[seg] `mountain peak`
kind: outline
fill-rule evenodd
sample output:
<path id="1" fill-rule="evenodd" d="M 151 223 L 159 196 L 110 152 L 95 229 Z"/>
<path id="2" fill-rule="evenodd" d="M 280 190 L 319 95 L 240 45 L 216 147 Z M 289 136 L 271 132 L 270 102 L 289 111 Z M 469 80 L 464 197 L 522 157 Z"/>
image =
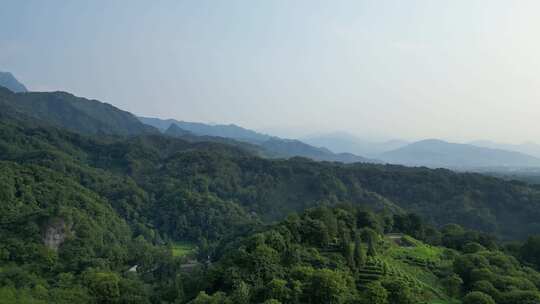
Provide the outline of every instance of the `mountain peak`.
<path id="1" fill-rule="evenodd" d="M 0 86 L 4 87 L 10 90 L 15 93 L 28 92 L 27 88 L 21 83 L 9 72 L 1 72 L 0 70 Z"/>
<path id="2" fill-rule="evenodd" d="M 429 138 L 431 139 L 426 139 L 418 141 L 414 143 L 411 144 L 415 145 L 441 145 L 452 144 L 448 142 L 443 140 L 434 138 Z"/>
<path id="3" fill-rule="evenodd" d="M 2 94 L 1 106 L 3 111 L 10 110 L 11 116 L 19 115 L 20 113 L 24 113 L 26 117 L 36 121 L 42 124 L 50 125 L 67 129 L 71 131 L 86 134 L 100 134 L 132 136 L 142 134 L 158 134 L 158 130 L 142 123 L 132 114 L 117 108 L 110 104 L 75 96 L 69 93 L 63 92 L 31 92 L 23 94 L 11 93 L 6 89 L 0 91 Z"/>
<path id="4" fill-rule="evenodd" d="M 432 167 L 459 168 L 501 167 L 526 167 L 531 166 L 540 167 L 540 159 L 532 156 L 517 152 L 499 149 L 481 147 L 469 144 L 464 144 L 452 143 L 437 139 L 428 139 L 413 143 L 395 150 L 384 153 L 381 157 L 386 162 L 407 165 L 418 165 Z"/>

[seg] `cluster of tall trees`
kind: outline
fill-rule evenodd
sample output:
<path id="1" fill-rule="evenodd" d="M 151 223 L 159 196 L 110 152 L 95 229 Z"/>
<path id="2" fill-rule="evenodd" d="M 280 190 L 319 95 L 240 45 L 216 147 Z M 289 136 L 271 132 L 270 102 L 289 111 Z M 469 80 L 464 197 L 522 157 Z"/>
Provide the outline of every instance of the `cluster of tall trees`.
<path id="1" fill-rule="evenodd" d="M 366 303 L 375 304 L 427 303 L 433 301 L 461 300 L 465 303 L 534 303 L 540 300 L 540 273 L 522 264 L 514 257 L 490 241 L 488 236 L 477 234 L 475 238 L 468 235 L 468 231 L 456 225 L 452 225 L 442 230 L 432 229 L 438 233 L 443 240 L 451 240 L 456 249 L 445 247 L 435 247 L 418 243 L 403 245 L 402 252 L 414 256 L 413 252 L 426 250 L 441 253 L 423 266 L 415 264 L 418 269 L 412 270 L 393 254 L 396 246 L 382 234 L 381 224 L 388 221 L 385 214 L 377 214 L 350 206 L 342 206 L 332 208 L 322 207 L 311 209 L 300 216 L 290 216 L 283 222 L 256 233 L 238 242 L 204 273 L 206 284 L 203 291 L 190 303 Z M 424 280 L 419 283 L 417 279 L 400 275 L 401 271 Z M 391 231 L 402 233 L 401 226 L 388 227 Z M 421 222 L 417 229 L 426 230 L 427 226 Z M 394 216 L 395 221 L 402 221 L 404 216 Z"/>

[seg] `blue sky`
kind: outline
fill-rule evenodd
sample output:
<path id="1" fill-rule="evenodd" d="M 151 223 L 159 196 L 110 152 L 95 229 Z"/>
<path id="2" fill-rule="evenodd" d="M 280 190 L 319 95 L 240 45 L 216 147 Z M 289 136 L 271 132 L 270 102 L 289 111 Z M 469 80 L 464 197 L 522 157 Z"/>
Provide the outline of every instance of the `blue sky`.
<path id="1" fill-rule="evenodd" d="M 0 70 L 12 72 L 32 90 L 65 90 L 75 94 L 108 102 L 139 115 L 207 122 L 233 123 L 286 136 L 296 136 L 340 130 L 368 138 L 442 138 L 455 141 L 486 139 L 508 142 L 539 141 L 540 129 L 537 122 L 540 115 L 540 51 L 538 14 L 540 1 L 483 1 L 465 0 L 443 1 L 295 1 L 291 0 L 243 1 L 14 1 L 4 0 L 0 15 Z"/>

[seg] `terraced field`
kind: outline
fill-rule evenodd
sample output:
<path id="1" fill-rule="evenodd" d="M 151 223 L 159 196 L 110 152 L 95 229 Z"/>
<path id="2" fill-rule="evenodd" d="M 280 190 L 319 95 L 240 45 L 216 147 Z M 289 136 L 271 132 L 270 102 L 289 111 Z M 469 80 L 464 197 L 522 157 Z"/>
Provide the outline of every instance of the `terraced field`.
<path id="1" fill-rule="evenodd" d="M 427 245 L 410 237 L 404 237 L 407 239 L 403 243 L 408 245 L 402 247 L 392 241 L 387 241 L 382 245 L 383 249 L 377 257 L 368 257 L 365 263 L 359 270 L 356 276 L 357 285 L 361 289 L 368 283 L 386 278 L 396 278 L 418 292 L 424 291 L 426 303 L 441 304 L 459 303 L 447 298 L 438 278 L 435 274 L 441 267 L 448 267 L 450 262 L 444 258 L 444 252 L 441 248 Z"/>

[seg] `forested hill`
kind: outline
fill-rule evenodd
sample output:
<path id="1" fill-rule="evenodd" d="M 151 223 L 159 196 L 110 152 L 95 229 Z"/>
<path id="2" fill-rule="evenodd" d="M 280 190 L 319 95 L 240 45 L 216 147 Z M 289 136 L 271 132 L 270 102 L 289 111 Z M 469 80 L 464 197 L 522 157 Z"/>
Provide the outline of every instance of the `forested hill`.
<path id="1" fill-rule="evenodd" d="M 204 288 L 191 303 L 304 303 L 415 304 L 419 303 L 508 304 L 540 303 L 540 274 L 531 268 L 519 264 L 515 257 L 503 252 L 493 239 L 451 224 L 440 231 L 426 226 L 412 216 L 395 216 L 390 219 L 368 212 L 349 207 L 327 208 L 312 208 L 300 216 L 291 216 L 280 224 L 250 235 L 229 247 L 218 261 L 208 269 Z M 538 239 L 530 239 L 521 249 L 523 253 L 522 258 L 532 257 L 528 250 L 540 249 L 532 244 Z M 428 244 L 410 236 L 415 235 L 430 243 Z M 399 233 L 383 234 L 390 231 Z"/>
<path id="2" fill-rule="evenodd" d="M 194 136 L 182 133 L 184 140 L 163 136 L 138 122 L 132 115 L 106 104 L 75 97 L 66 93 L 33 93 L 15 94 L 6 90 L 0 90 L 0 104 L 6 109 L 2 111 L 2 159 L 49 163 L 61 156 L 55 165 L 61 167 L 66 159 L 79 166 L 128 176 L 155 199 L 141 204 L 152 209 L 170 194 L 171 189 L 208 194 L 220 200 L 238 205 L 244 211 L 267 221 L 282 219 L 291 212 L 300 212 L 306 208 L 322 204 L 350 203 L 366 205 L 378 209 L 402 210 L 419 213 L 429 222 L 438 226 L 453 223 L 495 234 L 505 238 L 524 238 L 531 233 L 540 233 L 540 191 L 523 183 L 506 181 L 477 174 L 456 173 L 449 171 L 386 165 L 360 164 L 347 165 L 336 163 L 316 162 L 300 158 L 285 160 L 262 159 L 256 156 L 260 151 L 255 147 L 223 139 L 218 143 L 215 138 Z M 54 126 L 76 124 L 73 128 L 83 133 L 118 131 L 117 135 L 135 132 L 150 133 L 129 138 L 114 138 L 101 135 L 99 139 L 76 134 L 52 127 L 28 127 L 44 125 L 36 122 L 44 122 Z M 103 129 L 97 128 L 93 116 L 103 119 L 114 117 Z M 70 117 L 87 117 L 90 123 L 79 126 L 84 120 L 70 120 Z M 64 109 L 73 109 L 75 116 L 64 115 Z M 155 220 L 163 220 L 158 213 Z M 172 221 L 179 220 L 171 216 Z"/>
<path id="3" fill-rule="evenodd" d="M 521 299 L 539 300 L 540 276 L 521 262 L 537 268 L 540 263 L 536 258 L 540 243 L 536 237 L 509 247 L 501 254 L 493 237 L 520 241 L 540 232 L 540 191 L 524 183 L 506 181 L 477 174 L 461 174 L 446 170 L 370 164 L 349 164 L 313 161 L 305 158 L 277 159 L 262 158 L 237 143 L 206 141 L 202 137 L 185 134 L 180 139 L 155 132 L 130 133 L 131 123 L 114 135 L 95 127 L 97 118 L 76 102 L 77 98 L 65 93 L 15 94 L 4 89 L 0 96 L 0 253 L 0 299 L 7 303 L 317 303 L 388 303 L 398 290 L 409 286 L 411 298 L 426 302 L 476 297 L 470 292 L 480 292 L 498 303 L 522 303 Z M 394 246 L 382 235 L 388 232 L 406 233 L 419 240 L 409 240 L 418 250 L 405 252 Z M 90 128 L 77 129 L 61 112 L 73 107 L 75 117 L 87 118 Z M 131 119 L 129 114 L 99 103 L 104 118 L 110 116 Z M 388 273 L 403 278 L 405 283 L 387 282 Z M 384 301 L 378 302 L 366 290 L 387 295 Z M 490 233 L 489 235 L 460 228 L 450 223 Z M 113 123 L 105 125 L 104 130 L 114 130 Z M 83 104 L 96 103 L 82 99 Z"/>
<path id="4" fill-rule="evenodd" d="M 67 164 L 129 177 L 153 199 L 139 204 L 145 210 L 136 210 L 135 214 L 160 221 L 169 232 L 183 238 L 182 229 L 191 229 L 189 221 L 175 202 L 195 193 L 205 196 L 209 195 L 220 202 L 233 204 L 243 211 L 266 221 L 280 220 L 291 212 L 300 212 L 306 208 L 322 204 L 348 203 L 395 211 L 404 210 L 420 214 L 429 222 L 438 226 L 453 223 L 495 234 L 503 238 L 521 239 L 532 233 L 540 233 L 540 191 L 523 183 L 512 182 L 476 174 L 455 173 L 451 171 L 397 166 L 365 164 L 346 165 L 337 163 L 316 162 L 301 158 L 286 160 L 262 159 L 239 147 L 213 142 L 191 142 L 159 135 L 139 136 L 128 139 L 103 137 L 99 139 L 82 136 L 57 129 L 27 128 L 15 123 L 2 123 L 1 159 L 42 165 L 51 168 L 64 168 Z M 83 173 L 76 173 L 76 178 L 82 178 Z"/>
<path id="5" fill-rule="evenodd" d="M 88 134 L 106 134 L 129 135 L 158 133 L 158 130 L 142 123 L 131 113 L 121 110 L 109 104 L 74 96 L 74 95 L 63 92 L 42 92 L 14 93 L 0 86 L 0 106 L 3 111 L 19 112 L 40 122 L 53 125 L 77 132 Z"/>

